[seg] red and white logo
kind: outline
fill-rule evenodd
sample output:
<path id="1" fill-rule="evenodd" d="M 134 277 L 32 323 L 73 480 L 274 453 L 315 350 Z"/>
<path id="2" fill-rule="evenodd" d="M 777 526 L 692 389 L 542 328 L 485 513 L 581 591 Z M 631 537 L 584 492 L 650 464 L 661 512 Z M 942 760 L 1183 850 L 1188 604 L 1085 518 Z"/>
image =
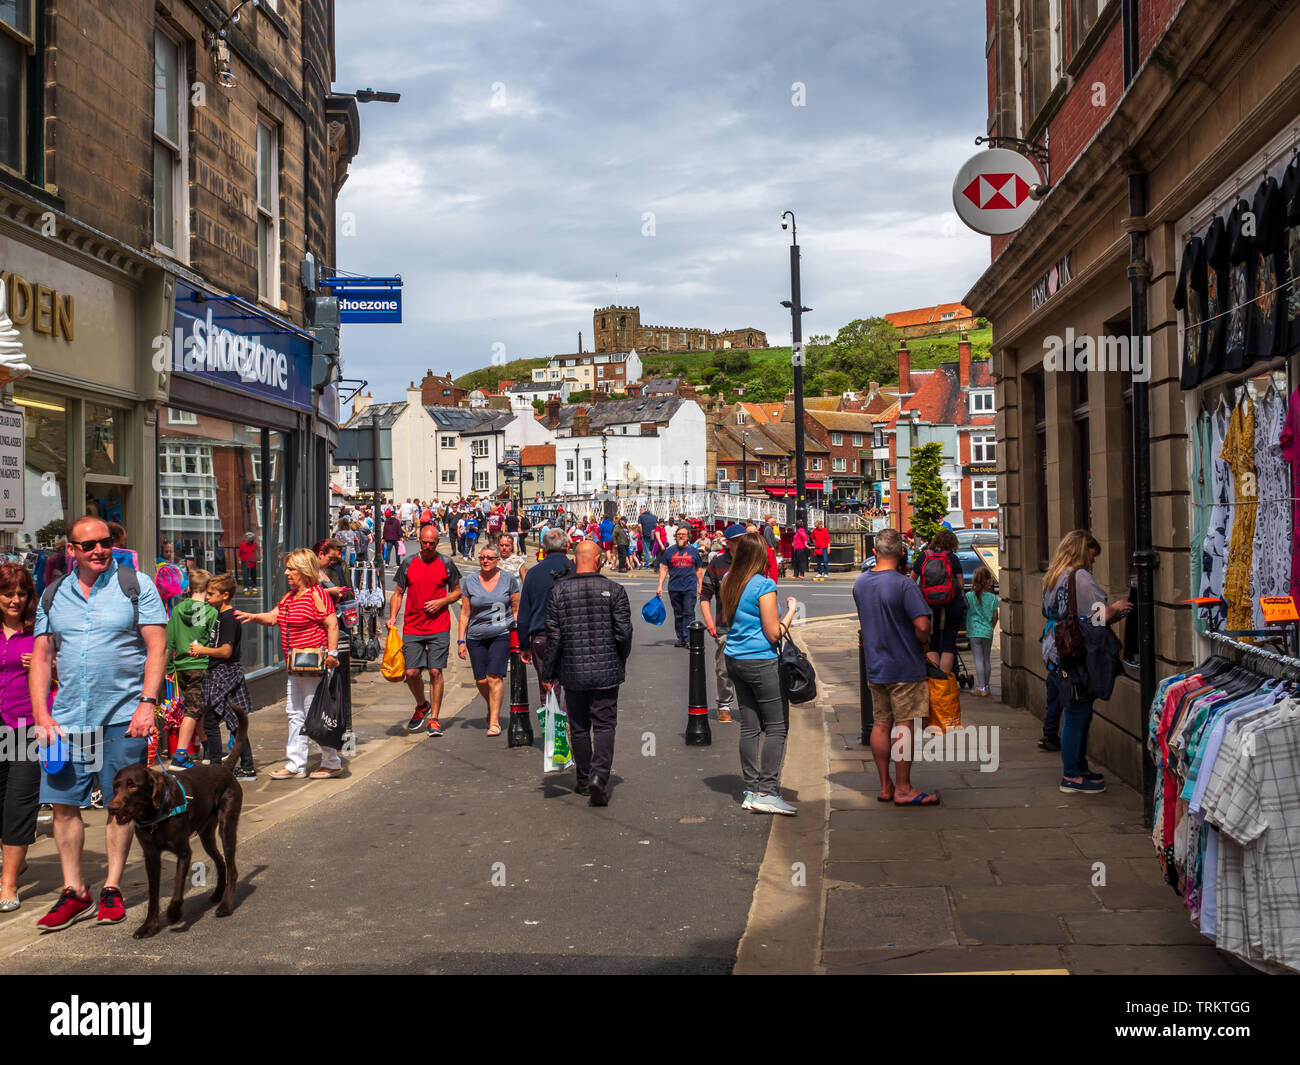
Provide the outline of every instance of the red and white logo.
<path id="1" fill-rule="evenodd" d="M 965 224 L 976 231 L 989 235 L 1002 235 L 1015 232 L 1022 227 L 1037 208 L 1039 202 L 1030 196 L 1031 188 L 1042 181 L 1034 163 L 1020 153 L 1007 149 L 990 149 L 979 152 L 964 164 L 958 172 L 953 188 L 954 209 Z"/>

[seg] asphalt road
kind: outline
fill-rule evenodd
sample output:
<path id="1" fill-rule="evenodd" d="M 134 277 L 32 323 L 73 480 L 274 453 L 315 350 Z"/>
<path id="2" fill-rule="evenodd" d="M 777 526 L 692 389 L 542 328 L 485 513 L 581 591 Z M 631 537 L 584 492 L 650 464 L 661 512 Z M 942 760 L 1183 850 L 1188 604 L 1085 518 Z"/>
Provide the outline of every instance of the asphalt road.
<path id="1" fill-rule="evenodd" d="M 739 808 L 738 726 L 712 723 L 713 746 L 685 748 L 688 651 L 674 648 L 671 622 L 658 629 L 641 620 L 640 607 L 653 591 L 652 578 L 628 579 L 637 636 L 622 697 L 610 807 L 595 810 L 572 792 L 572 771 L 542 778 L 540 748 L 510 750 L 503 736 L 487 740 L 480 701 L 461 712 L 441 739 L 428 739 L 345 791 L 262 833 L 239 850 L 240 881 L 234 915 L 218 921 L 203 889 L 190 888 L 183 922 L 142 943 L 130 938 L 143 913 L 142 871 L 135 865 L 127 876 L 128 916 L 124 927 L 83 924 L 43 938 L 5 963 L 11 973 L 308 972 L 389 973 L 723 973 L 731 971 L 771 822 Z M 809 617 L 851 610 L 847 582 L 800 586 Z M 164 894 L 174 866 L 169 856 L 163 863 Z M 393 720 L 407 716 L 403 702 Z"/>

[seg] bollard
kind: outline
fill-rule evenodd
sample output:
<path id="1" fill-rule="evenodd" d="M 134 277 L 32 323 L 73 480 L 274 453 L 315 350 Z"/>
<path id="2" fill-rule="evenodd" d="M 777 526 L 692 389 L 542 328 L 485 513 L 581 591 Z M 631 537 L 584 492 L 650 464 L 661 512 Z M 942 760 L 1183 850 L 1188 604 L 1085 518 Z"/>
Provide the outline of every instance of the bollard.
<path id="1" fill-rule="evenodd" d="M 508 747 L 532 747 L 534 739 L 530 713 L 527 674 L 527 669 L 521 659 L 518 632 L 512 629 L 510 633 L 510 690 L 511 700 L 510 717 L 507 731 Z"/>
<path id="2" fill-rule="evenodd" d="M 874 721 L 873 712 L 873 702 L 868 682 L 864 643 L 861 629 L 858 629 L 858 666 L 860 695 L 861 741 L 864 746 L 870 746 L 872 729 Z"/>
<path id="3" fill-rule="evenodd" d="M 711 746 L 711 731 L 708 719 L 708 699 L 704 647 L 705 626 L 699 621 L 693 621 L 689 627 L 689 661 L 688 722 L 685 736 L 686 746 Z"/>

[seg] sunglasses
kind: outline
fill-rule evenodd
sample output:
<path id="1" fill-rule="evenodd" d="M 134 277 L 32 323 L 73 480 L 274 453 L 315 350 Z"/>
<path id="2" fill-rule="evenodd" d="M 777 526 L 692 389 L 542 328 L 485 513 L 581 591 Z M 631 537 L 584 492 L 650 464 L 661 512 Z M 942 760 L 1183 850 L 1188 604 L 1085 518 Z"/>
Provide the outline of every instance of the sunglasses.
<path id="1" fill-rule="evenodd" d="M 84 552 L 89 552 L 93 550 L 97 547 L 107 549 L 112 548 L 114 542 L 112 536 L 100 539 L 83 541 L 73 541 L 73 545 Z"/>
<path id="2" fill-rule="evenodd" d="M 497 560 L 499 556 L 491 554 L 486 554 L 480 553 L 479 557 L 481 561 L 493 561 Z"/>

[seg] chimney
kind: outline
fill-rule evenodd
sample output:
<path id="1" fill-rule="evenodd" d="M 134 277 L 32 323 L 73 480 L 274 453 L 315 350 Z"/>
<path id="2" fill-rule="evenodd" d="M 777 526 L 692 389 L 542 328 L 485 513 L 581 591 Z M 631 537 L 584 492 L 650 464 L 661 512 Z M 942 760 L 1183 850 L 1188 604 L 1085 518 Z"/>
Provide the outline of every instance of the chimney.
<path id="1" fill-rule="evenodd" d="M 875 381 L 869 381 L 868 397 L 869 399 L 874 398 L 879 395 L 880 387 L 879 382 Z"/>
<path id="2" fill-rule="evenodd" d="M 374 402 L 372 394 L 368 393 L 359 393 L 354 396 L 352 402 L 354 414 L 360 413 L 370 407 Z"/>
<path id="3" fill-rule="evenodd" d="M 575 410 L 572 427 L 572 435 L 576 437 L 585 437 L 590 435 L 590 425 L 588 413 L 586 408 L 580 406 Z"/>
<path id="4" fill-rule="evenodd" d="M 832 391 L 828 389 L 823 389 L 822 394 L 823 398 L 828 398 L 833 395 Z"/>
<path id="5" fill-rule="evenodd" d="M 970 388 L 971 381 L 971 345 L 966 331 L 962 329 L 958 346 L 959 360 L 959 382 L 962 389 Z"/>
<path id="6" fill-rule="evenodd" d="M 909 396 L 913 394 L 910 381 L 910 354 L 906 345 L 906 339 L 902 337 L 897 354 L 899 379 L 899 390 L 900 396 Z"/>
<path id="7" fill-rule="evenodd" d="M 545 423 L 548 429 L 554 430 L 557 426 L 559 422 L 559 415 L 562 404 L 558 395 L 551 394 L 546 402 L 546 408 Z"/>
<path id="8" fill-rule="evenodd" d="M 582 333 L 580 330 L 578 333 L 578 346 L 577 350 L 579 354 L 583 353 L 583 344 Z"/>

